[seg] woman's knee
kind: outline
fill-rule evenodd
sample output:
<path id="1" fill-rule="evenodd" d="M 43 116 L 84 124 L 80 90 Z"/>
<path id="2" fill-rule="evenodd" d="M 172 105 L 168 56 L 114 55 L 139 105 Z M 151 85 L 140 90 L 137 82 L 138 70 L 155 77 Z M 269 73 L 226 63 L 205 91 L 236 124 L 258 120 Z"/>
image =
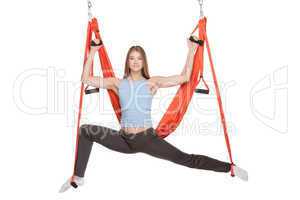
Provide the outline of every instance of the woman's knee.
<path id="1" fill-rule="evenodd" d="M 106 133 L 107 128 L 100 126 L 92 125 L 88 124 L 84 124 L 80 126 L 80 135 L 81 135 L 86 138 L 90 140 L 92 140 L 96 137 L 99 138 L 103 137 Z"/>
<path id="2" fill-rule="evenodd" d="M 192 164 L 191 161 L 191 154 L 186 153 L 181 151 L 179 151 L 175 152 L 172 156 L 172 161 L 175 163 L 186 166 L 191 167 L 192 167 L 191 164 Z"/>
<path id="3" fill-rule="evenodd" d="M 80 126 L 79 135 L 86 138 L 89 138 L 89 125 L 88 124 L 84 124 Z"/>

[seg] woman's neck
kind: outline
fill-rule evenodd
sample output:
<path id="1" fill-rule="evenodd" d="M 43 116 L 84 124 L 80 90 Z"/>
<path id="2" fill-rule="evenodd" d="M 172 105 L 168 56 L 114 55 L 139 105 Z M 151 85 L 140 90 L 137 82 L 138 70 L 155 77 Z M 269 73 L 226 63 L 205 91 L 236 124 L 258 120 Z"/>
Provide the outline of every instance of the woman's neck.
<path id="1" fill-rule="evenodd" d="M 140 74 L 134 73 L 130 73 L 129 76 L 130 79 L 133 80 L 141 80 L 145 78 L 139 73 Z"/>

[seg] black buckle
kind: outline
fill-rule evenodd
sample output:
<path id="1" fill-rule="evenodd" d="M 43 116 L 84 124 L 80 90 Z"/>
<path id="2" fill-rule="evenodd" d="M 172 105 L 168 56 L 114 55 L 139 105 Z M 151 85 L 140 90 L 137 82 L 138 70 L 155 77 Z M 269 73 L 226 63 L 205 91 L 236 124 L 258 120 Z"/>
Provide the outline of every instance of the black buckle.
<path id="1" fill-rule="evenodd" d="M 99 88 L 95 88 L 93 89 L 88 89 L 90 90 L 86 89 L 85 92 L 86 96 L 87 94 L 98 93 L 99 92 Z"/>
<path id="2" fill-rule="evenodd" d="M 208 94 L 209 94 L 209 89 L 195 89 L 195 93 Z"/>
<path id="3" fill-rule="evenodd" d="M 197 39 L 193 36 L 190 36 L 189 40 L 200 45 L 201 46 L 203 46 L 204 42 L 203 40 Z"/>
<path id="4" fill-rule="evenodd" d="M 72 182 L 70 183 L 72 187 L 77 188 L 79 186 L 74 182 Z"/>
<path id="5" fill-rule="evenodd" d="M 103 43 L 101 39 L 99 43 L 94 43 L 96 42 L 92 40 L 91 42 L 91 46 L 95 47 L 96 46 L 101 46 Z"/>

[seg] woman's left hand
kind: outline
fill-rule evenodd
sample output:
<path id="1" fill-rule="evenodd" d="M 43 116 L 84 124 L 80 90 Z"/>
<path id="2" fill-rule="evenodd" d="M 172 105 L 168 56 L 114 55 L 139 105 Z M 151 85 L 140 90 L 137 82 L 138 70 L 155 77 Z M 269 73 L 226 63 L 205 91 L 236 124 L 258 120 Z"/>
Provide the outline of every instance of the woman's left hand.
<path id="1" fill-rule="evenodd" d="M 187 45 L 190 50 L 195 51 L 197 48 L 198 44 L 195 43 L 189 40 L 191 39 L 187 38 Z"/>

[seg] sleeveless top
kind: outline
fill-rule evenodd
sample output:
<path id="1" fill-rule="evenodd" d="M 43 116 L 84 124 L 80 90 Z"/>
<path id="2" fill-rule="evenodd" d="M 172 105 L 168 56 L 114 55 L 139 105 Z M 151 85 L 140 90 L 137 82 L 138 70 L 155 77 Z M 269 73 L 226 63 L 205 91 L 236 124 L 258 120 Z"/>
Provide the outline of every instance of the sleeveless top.
<path id="1" fill-rule="evenodd" d="M 121 108 L 121 127 L 135 127 L 133 128 L 140 127 L 152 127 L 151 112 L 152 101 L 153 97 L 150 91 L 149 87 L 147 83 L 147 79 L 141 80 L 134 80 L 122 79 L 119 88 L 119 96 Z"/>

